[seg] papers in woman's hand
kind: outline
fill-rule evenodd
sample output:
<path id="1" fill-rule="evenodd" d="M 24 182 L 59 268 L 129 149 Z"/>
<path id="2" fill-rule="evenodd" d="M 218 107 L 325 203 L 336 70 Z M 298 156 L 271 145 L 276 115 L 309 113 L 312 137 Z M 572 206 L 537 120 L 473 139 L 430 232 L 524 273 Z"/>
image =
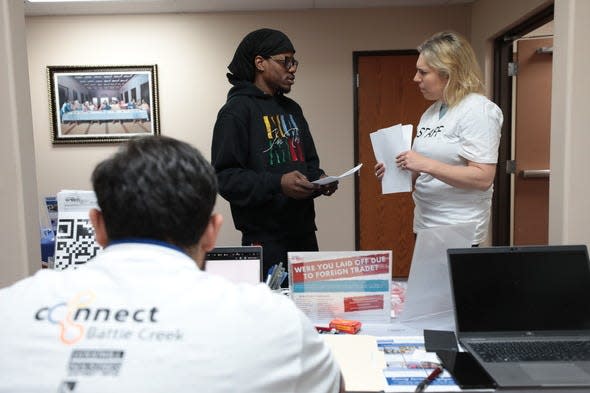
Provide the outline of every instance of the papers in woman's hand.
<path id="1" fill-rule="evenodd" d="M 323 185 L 335 182 L 342 178 L 350 175 L 356 172 L 361 168 L 363 164 L 361 163 L 355 167 L 345 172 L 339 176 L 328 176 L 317 180 L 312 182 L 314 184 Z"/>
<path id="2" fill-rule="evenodd" d="M 395 157 L 401 153 L 411 149 L 412 125 L 403 125 L 399 124 L 388 128 L 381 129 L 370 134 L 374 154 L 377 161 L 384 163 L 386 169 L 381 183 L 383 194 L 391 193 L 408 192 L 412 192 L 412 172 L 408 170 L 404 170 L 396 166 Z"/>

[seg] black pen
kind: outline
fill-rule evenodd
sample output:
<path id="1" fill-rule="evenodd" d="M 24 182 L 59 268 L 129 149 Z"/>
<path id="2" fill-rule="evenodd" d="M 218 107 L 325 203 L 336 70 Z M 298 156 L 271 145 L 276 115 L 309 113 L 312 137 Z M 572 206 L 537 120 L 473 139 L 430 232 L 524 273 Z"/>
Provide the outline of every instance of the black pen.
<path id="1" fill-rule="evenodd" d="M 418 384 L 415 391 L 416 393 L 423 392 L 427 386 L 439 376 L 443 371 L 443 367 L 439 365 L 421 382 Z"/>

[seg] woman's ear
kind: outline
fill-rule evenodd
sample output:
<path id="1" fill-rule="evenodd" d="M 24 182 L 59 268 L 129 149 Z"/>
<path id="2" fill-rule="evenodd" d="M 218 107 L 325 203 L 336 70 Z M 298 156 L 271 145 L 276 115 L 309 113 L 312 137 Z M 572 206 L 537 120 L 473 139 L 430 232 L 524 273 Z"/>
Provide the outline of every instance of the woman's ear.
<path id="1" fill-rule="evenodd" d="M 108 245 L 108 237 L 104 220 L 104 218 L 101 211 L 93 208 L 89 212 L 89 217 L 94 229 L 95 233 L 95 238 L 97 242 L 100 246 L 104 248 Z"/>

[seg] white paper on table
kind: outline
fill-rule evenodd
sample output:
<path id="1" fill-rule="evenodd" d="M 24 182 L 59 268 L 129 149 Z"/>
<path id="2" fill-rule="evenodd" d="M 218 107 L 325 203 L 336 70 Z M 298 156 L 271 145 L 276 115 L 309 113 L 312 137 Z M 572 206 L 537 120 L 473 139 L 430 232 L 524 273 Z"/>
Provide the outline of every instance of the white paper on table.
<path id="1" fill-rule="evenodd" d="M 338 335 L 324 334 L 322 337 L 331 350 L 333 355 L 340 367 L 347 391 L 378 392 L 383 392 L 387 384 L 383 371 L 386 367 L 385 357 L 383 352 L 378 349 L 376 337 L 366 335 L 360 335 L 342 334 Z"/>
<path id="2" fill-rule="evenodd" d="M 399 124 L 388 128 L 381 129 L 370 134 L 374 154 L 377 161 L 384 163 L 386 170 L 382 182 L 382 194 L 392 193 L 407 192 L 412 192 L 412 172 L 397 167 L 395 160 L 396 156 L 403 152 L 411 149 L 412 125 L 403 125 Z"/>
<path id="3" fill-rule="evenodd" d="M 317 180 L 312 182 L 314 184 L 323 185 L 335 182 L 342 178 L 350 175 L 356 172 L 361 168 L 363 164 L 362 163 L 345 172 L 339 176 L 328 176 Z"/>

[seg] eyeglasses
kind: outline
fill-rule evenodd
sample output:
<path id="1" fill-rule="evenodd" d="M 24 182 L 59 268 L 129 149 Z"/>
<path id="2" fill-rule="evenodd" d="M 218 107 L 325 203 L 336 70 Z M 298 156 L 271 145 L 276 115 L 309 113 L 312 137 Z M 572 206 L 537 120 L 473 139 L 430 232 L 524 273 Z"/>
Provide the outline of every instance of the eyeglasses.
<path id="1" fill-rule="evenodd" d="M 269 56 L 270 59 L 283 65 L 286 70 L 288 70 L 292 68 L 293 67 L 297 68 L 299 63 L 294 57 L 290 56 L 286 56 L 282 58 L 276 58 L 273 56 Z"/>

